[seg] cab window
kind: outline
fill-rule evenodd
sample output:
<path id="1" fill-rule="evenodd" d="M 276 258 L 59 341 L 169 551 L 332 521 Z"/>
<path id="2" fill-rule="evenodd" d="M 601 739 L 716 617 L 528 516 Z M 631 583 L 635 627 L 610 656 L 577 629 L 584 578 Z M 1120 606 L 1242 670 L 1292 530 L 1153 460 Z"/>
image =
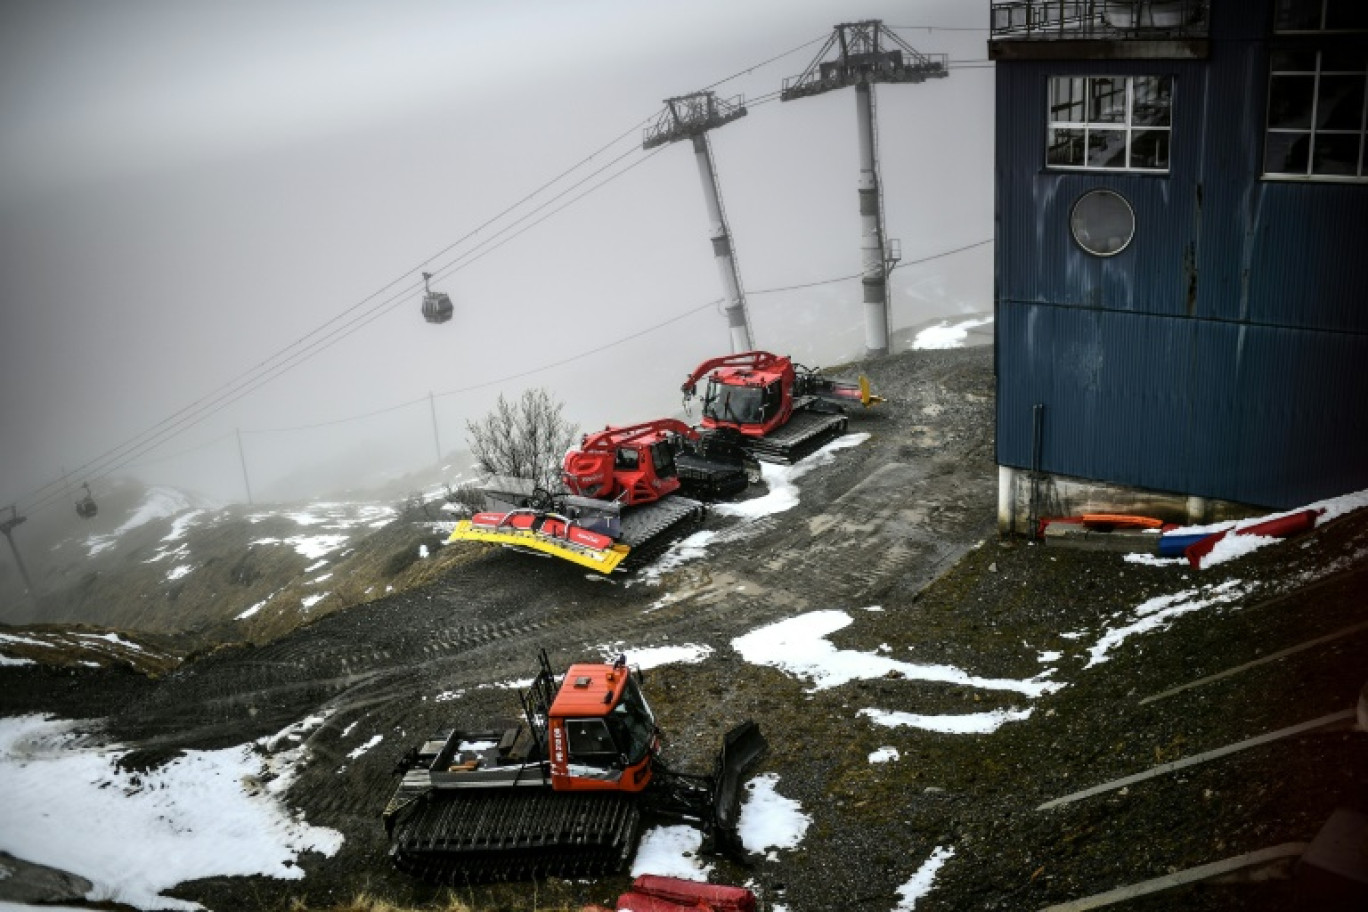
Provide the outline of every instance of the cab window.
<path id="1" fill-rule="evenodd" d="M 662 441 L 652 445 L 651 450 L 655 473 L 659 477 L 666 478 L 676 474 L 676 467 L 672 448 L 668 442 Z"/>
<path id="2" fill-rule="evenodd" d="M 571 762 L 596 766 L 611 766 L 618 758 L 619 752 L 604 720 L 600 718 L 568 719 L 565 723 Z"/>
<path id="3" fill-rule="evenodd" d="M 781 385 L 781 381 L 777 381 L 765 387 L 763 399 L 761 405 L 761 413 L 758 420 L 763 421 L 768 421 L 781 413 L 783 399 Z"/>

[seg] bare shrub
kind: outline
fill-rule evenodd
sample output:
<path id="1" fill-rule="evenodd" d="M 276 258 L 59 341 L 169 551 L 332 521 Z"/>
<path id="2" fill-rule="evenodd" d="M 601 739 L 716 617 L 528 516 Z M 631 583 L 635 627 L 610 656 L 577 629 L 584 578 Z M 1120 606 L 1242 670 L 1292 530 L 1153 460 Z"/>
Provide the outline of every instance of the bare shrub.
<path id="1" fill-rule="evenodd" d="M 468 443 L 480 469 L 488 473 L 532 480 L 538 487 L 556 491 L 560 486 L 561 468 L 564 454 L 575 442 L 576 428 L 563 418 L 563 403 L 555 401 L 544 388 L 526 389 L 519 399 L 511 403 L 500 394 L 493 410 L 480 420 L 467 423 Z"/>
<path id="2" fill-rule="evenodd" d="M 459 512 L 465 515 L 471 515 L 483 511 L 486 507 L 486 497 L 484 491 L 475 483 L 466 483 L 453 488 L 447 485 L 445 498 L 447 503 L 459 508 Z"/>

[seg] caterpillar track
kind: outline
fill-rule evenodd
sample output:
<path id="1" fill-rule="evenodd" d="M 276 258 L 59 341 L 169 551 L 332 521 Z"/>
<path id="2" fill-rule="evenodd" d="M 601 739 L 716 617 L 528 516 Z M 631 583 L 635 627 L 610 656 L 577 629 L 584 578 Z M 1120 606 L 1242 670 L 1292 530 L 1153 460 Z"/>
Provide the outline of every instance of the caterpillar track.
<path id="1" fill-rule="evenodd" d="M 401 811 L 392 831 L 391 859 L 399 869 L 426 881 L 451 885 L 502 880 L 528 880 L 549 877 L 594 877 L 622 872 L 635 850 L 642 828 L 642 812 L 636 794 L 608 792 L 559 793 L 537 786 L 517 789 L 479 789 L 429 793 Z"/>
<path id="2" fill-rule="evenodd" d="M 678 455 L 675 460 L 682 491 L 691 496 L 713 501 L 731 498 L 745 490 L 751 481 L 744 469 L 730 466 L 720 466 L 709 461 L 688 455 Z"/>
<path id="3" fill-rule="evenodd" d="M 674 456 L 677 475 L 681 483 L 680 494 L 708 501 L 729 499 L 741 493 L 752 483 L 759 480 L 760 473 L 758 464 L 749 456 L 740 434 L 716 431 L 702 436 L 698 441 L 685 444 Z"/>
<path id="4" fill-rule="evenodd" d="M 635 570 L 657 557 L 689 528 L 702 522 L 706 514 L 706 505 L 699 501 L 676 495 L 635 509 L 622 517 L 622 542 L 630 546 L 631 550 L 623 565 L 623 570 Z"/>
<path id="5" fill-rule="evenodd" d="M 795 411 L 786 424 L 762 437 L 747 441 L 748 448 L 755 458 L 772 463 L 792 464 L 804 458 L 832 440 L 844 434 L 848 425 L 848 418 L 843 414 L 832 414 L 809 410 Z"/>

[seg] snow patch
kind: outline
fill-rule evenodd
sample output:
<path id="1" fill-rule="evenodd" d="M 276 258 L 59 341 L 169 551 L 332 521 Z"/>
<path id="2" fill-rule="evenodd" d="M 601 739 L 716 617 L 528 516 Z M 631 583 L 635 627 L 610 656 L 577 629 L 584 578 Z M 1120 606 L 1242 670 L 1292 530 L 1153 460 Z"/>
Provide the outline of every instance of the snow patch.
<path id="1" fill-rule="evenodd" d="M 708 545 L 718 538 L 719 532 L 708 530 L 702 530 L 675 542 L 654 562 L 640 571 L 639 575 L 641 579 L 649 584 L 659 584 L 660 578 L 665 574 L 688 562 L 700 559 L 706 555 Z"/>
<path id="2" fill-rule="evenodd" d="M 340 531 L 363 526 L 375 528 L 388 524 L 398 515 L 398 511 L 392 507 L 374 504 L 361 504 L 338 502 L 321 502 L 308 505 L 307 509 L 282 512 L 260 512 L 247 516 L 248 521 L 254 523 L 274 518 L 287 519 L 301 526 Z"/>
<path id="3" fill-rule="evenodd" d="M 187 564 L 181 564 L 173 567 L 168 572 L 166 576 L 167 581 L 174 581 L 182 578 L 189 574 L 194 569 L 193 565 Z"/>
<path id="4" fill-rule="evenodd" d="M 892 912 L 912 912 L 915 908 L 917 901 L 922 898 L 931 890 L 936 876 L 942 866 L 955 854 L 954 849 L 937 846 L 927 860 L 909 880 L 897 890 L 900 900 Z"/>
<path id="5" fill-rule="evenodd" d="M 158 486 L 148 490 L 144 501 L 127 520 L 110 534 L 117 536 L 157 519 L 168 518 L 192 509 L 192 504 L 184 493 L 171 488 Z"/>
<path id="6" fill-rule="evenodd" d="M 88 549 L 87 556 L 93 557 L 112 547 L 115 543 L 115 538 L 112 536 L 91 536 L 87 541 Z"/>
<path id="7" fill-rule="evenodd" d="M 699 664 L 713 654 L 713 649 L 705 645 L 691 644 L 638 648 L 626 647 L 621 642 L 594 647 L 606 662 L 611 662 L 619 655 L 625 655 L 630 666 L 646 670 L 669 664 Z"/>
<path id="8" fill-rule="evenodd" d="M 814 469 L 833 462 L 839 450 L 859 445 L 869 439 L 869 433 L 847 434 L 836 439 L 794 465 L 789 466 L 761 463 L 761 473 L 768 489 L 765 495 L 741 502 L 716 504 L 710 509 L 714 514 L 744 520 L 743 526 L 722 531 L 706 530 L 697 532 L 671 545 L 661 557 L 638 573 L 639 580 L 649 585 L 658 585 L 662 576 L 684 564 L 705 557 L 710 546 L 744 538 L 756 531 L 755 521 L 792 509 L 800 503 L 797 480 Z"/>
<path id="9" fill-rule="evenodd" d="M 712 511 L 718 515 L 753 520 L 791 510 L 799 504 L 798 480 L 815 469 L 834 462 L 837 451 L 860 445 L 871 437 L 867 432 L 840 436 L 792 466 L 761 463 L 762 478 L 768 489 L 768 493 L 760 497 L 734 503 L 721 503 L 713 506 Z"/>
<path id="10" fill-rule="evenodd" d="M 169 558 L 185 557 L 189 555 L 189 548 L 187 544 L 182 542 L 174 547 L 164 547 L 160 549 L 151 557 L 147 559 L 144 563 L 154 563 Z"/>
<path id="11" fill-rule="evenodd" d="M 353 761 L 381 742 L 383 739 L 383 734 L 377 734 L 372 737 L 347 754 L 347 759 Z"/>
<path id="12" fill-rule="evenodd" d="M 652 828 L 645 833 L 640 841 L 632 866 L 631 875 L 634 878 L 647 873 L 696 881 L 706 882 L 712 868 L 700 861 L 702 834 L 694 828 L 684 825 L 672 825 Z"/>
<path id="13" fill-rule="evenodd" d="M 195 519 L 207 512 L 201 509 L 195 509 L 178 517 L 173 521 L 172 526 L 167 535 L 163 537 L 162 541 L 167 542 L 177 541 L 184 537 Z"/>
<path id="14" fill-rule="evenodd" d="M 1187 565 L 1188 561 L 1183 557 L 1163 558 L 1153 554 L 1148 554 L 1141 552 L 1134 552 L 1123 555 L 1123 560 L 1128 563 L 1155 566 Z"/>
<path id="15" fill-rule="evenodd" d="M 335 534 L 333 535 L 321 535 L 309 537 L 301 536 L 285 539 L 286 543 L 291 544 L 299 554 L 307 558 L 316 559 L 340 548 L 348 542 L 348 536 Z"/>
<path id="16" fill-rule="evenodd" d="M 948 349 L 962 347 L 970 330 L 994 322 L 992 317 L 965 320 L 954 324 L 944 319 L 939 324 L 921 330 L 914 338 L 911 348 L 917 350 Z"/>
<path id="17" fill-rule="evenodd" d="M 1215 606 L 1232 604 L 1252 592 L 1255 586 L 1233 578 L 1215 586 L 1207 586 L 1149 599 L 1134 609 L 1130 621 L 1122 626 L 1107 629 L 1089 651 L 1090 657 L 1085 669 L 1109 660 L 1108 654 L 1128 638 L 1157 629 L 1166 628 L 1171 621 L 1179 616 Z"/>
<path id="18" fill-rule="evenodd" d="M 117 746 L 91 747 L 77 732 L 88 724 L 54 720 L 40 715 L 0 719 L 0 806 L 5 807 L 6 826 L 0 828 L 0 849 L 87 878 L 94 885 L 86 900 L 124 903 L 144 909 L 199 910 L 199 904 L 159 895 L 179 883 L 207 877 L 260 875 L 295 880 L 305 876 L 296 859 L 305 850 L 335 855 L 343 840 L 337 831 L 310 825 L 286 810 L 282 800 L 304 760 L 303 747 L 278 752 L 273 739 L 212 751 L 190 751 L 155 770 L 138 773 L 120 771 L 115 764 L 127 751 Z"/>
<path id="19" fill-rule="evenodd" d="M 741 809 L 738 830 L 743 846 L 749 851 L 759 853 L 771 848 L 790 849 L 798 846 L 812 821 L 811 816 L 803 812 L 800 804 L 779 794 L 775 788 L 780 777 L 772 772 L 755 777 L 746 783 L 747 797 Z"/>
<path id="20" fill-rule="evenodd" d="M 18 635 L 0 633 L 0 644 L 6 643 L 52 648 L 54 645 L 46 641 L 40 640 Z"/>
<path id="21" fill-rule="evenodd" d="M 748 662 L 775 667 L 811 682 L 810 692 L 828 689 L 856 680 L 865 680 L 892 675 L 914 680 L 950 683 L 990 690 L 1014 691 L 1033 698 L 1061 689 L 1064 685 L 1046 680 L 1051 671 L 1027 680 L 984 678 L 972 675 L 954 666 L 902 662 L 876 653 L 837 649 L 826 637 L 852 623 L 851 615 L 839 610 L 819 610 L 759 628 L 732 641 L 733 648 Z"/>
<path id="22" fill-rule="evenodd" d="M 680 600 L 683 597 L 674 593 L 667 593 L 643 610 L 643 614 L 651 613 Z"/>
<path id="23" fill-rule="evenodd" d="M 868 708 L 860 710 L 859 714 L 868 717 L 876 724 L 888 727 L 913 727 L 928 731 L 947 734 L 991 734 L 1008 722 L 1022 721 L 1030 717 L 1032 709 L 1019 710 L 1014 708 L 981 713 L 950 715 L 925 715 Z"/>
<path id="24" fill-rule="evenodd" d="M 258 613 L 262 608 L 266 606 L 277 593 L 273 592 L 264 599 L 254 604 L 239 614 L 235 616 L 235 620 L 244 620 Z"/>
<path id="25" fill-rule="evenodd" d="M 897 761 L 900 757 L 900 753 L 895 747 L 889 746 L 884 746 L 872 752 L 868 755 L 868 763 L 875 764 Z"/>
<path id="26" fill-rule="evenodd" d="M 88 639 L 99 640 L 111 643 L 136 652 L 146 652 L 143 647 L 133 642 L 126 640 L 114 633 L 108 633 L 104 634 L 77 634 L 82 639 Z"/>

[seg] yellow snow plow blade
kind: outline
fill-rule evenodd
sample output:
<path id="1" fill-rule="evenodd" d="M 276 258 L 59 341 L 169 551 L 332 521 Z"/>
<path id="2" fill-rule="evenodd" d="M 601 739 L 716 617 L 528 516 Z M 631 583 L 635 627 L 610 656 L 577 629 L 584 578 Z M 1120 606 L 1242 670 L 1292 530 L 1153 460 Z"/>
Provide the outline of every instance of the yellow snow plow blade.
<path id="1" fill-rule="evenodd" d="M 866 376 L 861 375 L 859 378 L 860 400 L 862 405 L 867 408 L 873 405 L 881 404 L 886 401 L 883 397 L 871 393 L 870 382 Z"/>
<path id="2" fill-rule="evenodd" d="M 447 542 L 464 541 L 478 541 L 538 552 L 563 559 L 595 571 L 606 574 L 611 573 L 630 552 L 629 545 L 615 544 L 605 551 L 583 546 L 562 539 L 548 537 L 529 530 L 506 527 L 495 530 L 475 527 L 470 520 L 462 520 L 457 523 Z"/>

